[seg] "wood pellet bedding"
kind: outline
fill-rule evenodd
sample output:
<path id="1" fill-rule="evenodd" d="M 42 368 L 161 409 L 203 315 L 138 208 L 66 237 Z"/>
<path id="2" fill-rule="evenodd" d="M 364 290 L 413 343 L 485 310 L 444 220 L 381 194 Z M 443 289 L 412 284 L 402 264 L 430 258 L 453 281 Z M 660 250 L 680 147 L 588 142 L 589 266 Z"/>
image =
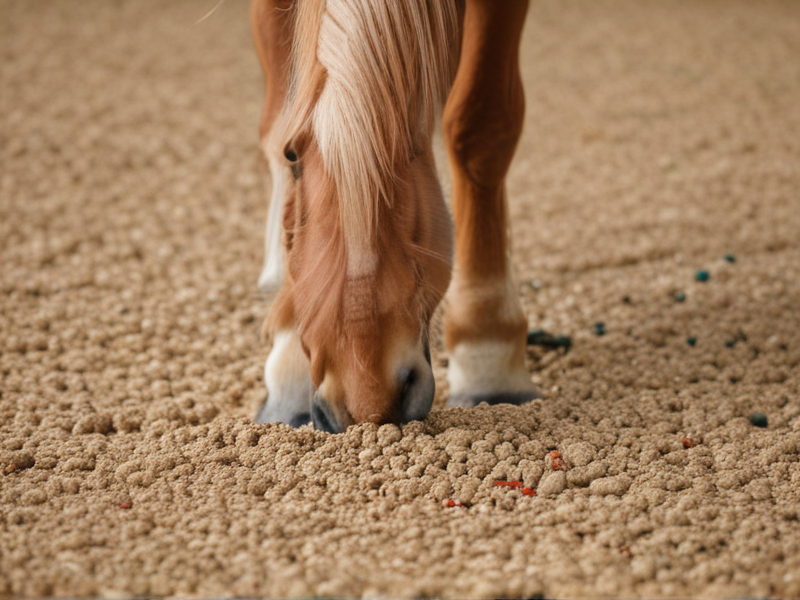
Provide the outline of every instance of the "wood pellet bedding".
<path id="1" fill-rule="evenodd" d="M 527 102 L 526 126 L 508 182 L 516 274 L 530 329 L 561 337 L 561 343 L 530 346 L 528 367 L 544 397 L 528 405 L 445 410 L 447 357 L 434 340 L 437 401 L 430 418 L 403 427 L 358 425 L 339 435 L 250 422 L 265 393 L 261 371 L 269 347 L 258 335 L 270 298 L 256 293 L 269 179 L 256 143 L 262 81 L 248 30 L 245 0 L 228 0 L 197 25 L 211 7 L 192 1 L 24 0 L 0 5 L 0 596 L 199 596 L 602 597 L 800 597 L 800 68 L 800 3 L 775 1 L 537 1 L 531 7 L 521 55 Z"/>

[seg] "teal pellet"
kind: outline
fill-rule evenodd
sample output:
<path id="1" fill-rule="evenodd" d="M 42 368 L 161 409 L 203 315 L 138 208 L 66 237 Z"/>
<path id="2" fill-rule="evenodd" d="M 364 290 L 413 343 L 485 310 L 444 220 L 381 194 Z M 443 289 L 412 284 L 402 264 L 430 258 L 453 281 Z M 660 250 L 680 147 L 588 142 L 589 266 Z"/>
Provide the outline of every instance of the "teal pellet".
<path id="1" fill-rule="evenodd" d="M 540 329 L 538 330 L 528 332 L 527 337 L 527 345 L 531 345 L 542 346 L 548 348 L 564 348 L 568 351 L 572 344 L 570 336 L 554 336 Z"/>
<path id="2" fill-rule="evenodd" d="M 554 341 L 555 345 L 562 347 L 568 350 L 570 349 L 572 344 L 570 336 L 557 336 Z"/>

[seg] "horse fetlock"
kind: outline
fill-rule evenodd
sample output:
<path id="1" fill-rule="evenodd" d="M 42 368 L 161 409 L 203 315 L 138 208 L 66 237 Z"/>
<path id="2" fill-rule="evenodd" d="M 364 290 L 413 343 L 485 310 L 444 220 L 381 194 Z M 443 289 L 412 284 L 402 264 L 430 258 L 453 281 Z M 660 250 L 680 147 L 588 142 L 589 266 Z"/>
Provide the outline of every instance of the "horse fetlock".
<path id="1" fill-rule="evenodd" d="M 314 386 L 311 380 L 308 360 L 302 350 L 296 331 L 282 331 L 275 334 L 274 345 L 266 362 L 264 375 L 268 394 L 267 400 L 258 410 L 254 420 L 259 423 L 280 422 L 296 427 L 311 422 L 311 405 L 314 392 Z"/>
<path id="2" fill-rule="evenodd" d="M 458 343 L 450 352 L 448 375 L 450 390 L 447 406 L 458 406 L 471 407 L 483 402 L 494 404 L 505 403 L 519 405 L 540 397 L 524 365 L 524 342 L 503 340 L 481 340 Z"/>

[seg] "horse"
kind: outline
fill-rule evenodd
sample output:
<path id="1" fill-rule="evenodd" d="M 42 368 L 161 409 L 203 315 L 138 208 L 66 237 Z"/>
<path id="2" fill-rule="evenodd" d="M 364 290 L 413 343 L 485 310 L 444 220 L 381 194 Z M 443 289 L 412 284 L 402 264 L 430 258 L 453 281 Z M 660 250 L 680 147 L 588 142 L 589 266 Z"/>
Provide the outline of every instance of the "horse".
<path id="1" fill-rule="evenodd" d="M 271 170 L 272 192 L 266 227 L 266 259 L 258 287 L 276 292 L 263 329 L 274 341 L 263 371 L 269 396 L 254 418 L 258 422 L 282 422 L 296 427 L 311 422 L 316 429 L 336 433 L 355 423 L 404 423 L 425 418 L 433 405 L 434 387 L 428 331 L 434 310 L 445 300 L 444 342 L 448 355 L 449 406 L 473 407 L 481 402 L 523 404 L 539 396 L 525 367 L 527 320 L 517 295 L 511 263 L 505 178 L 523 126 L 524 98 L 519 66 L 519 43 L 529 0 L 251 0 L 249 18 L 266 88 L 259 126 L 260 146 Z M 432 135 L 439 116 L 452 174 L 452 216 L 444 200 L 433 160 Z"/>

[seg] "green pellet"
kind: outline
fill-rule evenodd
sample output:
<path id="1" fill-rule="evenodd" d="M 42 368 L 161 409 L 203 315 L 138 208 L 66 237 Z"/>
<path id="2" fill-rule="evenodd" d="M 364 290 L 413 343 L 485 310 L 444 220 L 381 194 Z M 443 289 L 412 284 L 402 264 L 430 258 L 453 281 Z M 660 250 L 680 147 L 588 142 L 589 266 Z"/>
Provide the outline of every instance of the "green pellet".
<path id="1" fill-rule="evenodd" d="M 542 346 L 548 348 L 564 348 L 568 351 L 572 344 L 570 336 L 554 336 L 541 329 L 540 330 L 530 331 L 527 335 L 527 345 L 531 345 Z"/>
<path id="2" fill-rule="evenodd" d="M 537 345 L 551 336 L 544 331 L 540 329 L 538 330 L 528 332 L 527 337 L 527 345 Z"/>
<path id="3" fill-rule="evenodd" d="M 554 338 L 554 343 L 556 347 L 562 347 L 568 350 L 570 349 L 572 344 L 570 336 L 558 336 Z"/>

